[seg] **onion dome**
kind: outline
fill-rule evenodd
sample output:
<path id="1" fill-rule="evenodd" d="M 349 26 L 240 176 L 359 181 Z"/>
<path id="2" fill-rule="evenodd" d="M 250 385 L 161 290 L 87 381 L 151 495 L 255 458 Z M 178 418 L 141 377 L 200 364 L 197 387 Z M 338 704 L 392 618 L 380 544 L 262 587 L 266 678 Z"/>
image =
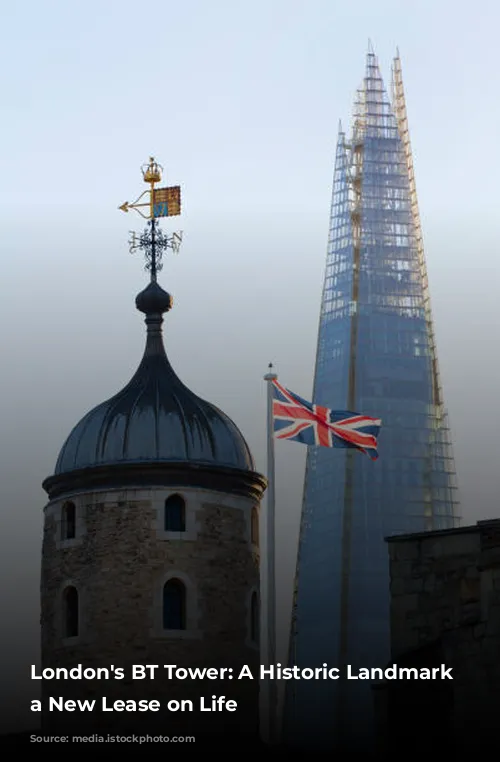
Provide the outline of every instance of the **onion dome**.
<path id="1" fill-rule="evenodd" d="M 153 280 L 136 298 L 137 309 L 146 314 L 147 338 L 144 355 L 136 372 L 128 384 L 117 394 L 88 412 L 71 432 L 60 452 L 55 471 L 56 475 L 87 468 L 143 462 L 184 462 L 249 470 L 253 470 L 254 466 L 250 451 L 241 433 L 231 419 L 215 406 L 201 399 L 183 384 L 174 371 L 166 355 L 162 337 L 162 315 L 172 307 L 172 297 Z"/>

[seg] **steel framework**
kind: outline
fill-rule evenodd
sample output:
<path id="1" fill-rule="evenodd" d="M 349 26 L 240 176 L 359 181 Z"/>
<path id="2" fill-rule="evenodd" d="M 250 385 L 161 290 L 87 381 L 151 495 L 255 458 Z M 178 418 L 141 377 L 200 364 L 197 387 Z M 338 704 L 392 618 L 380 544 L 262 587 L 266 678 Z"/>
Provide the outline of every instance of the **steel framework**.
<path id="1" fill-rule="evenodd" d="M 383 666 L 389 658 L 389 591 L 388 552 L 384 539 L 387 535 L 454 527 L 459 522 L 454 460 L 440 382 L 399 52 L 393 62 L 392 104 L 386 92 L 375 54 L 369 46 L 364 82 L 357 93 L 352 130 L 348 140 L 340 125 L 337 145 L 326 268 L 321 307 L 314 387 L 314 402 L 328 407 L 358 411 L 383 418 L 378 460 L 375 464 L 353 450 L 308 449 L 290 640 L 290 664 L 303 667 L 327 665 L 340 667 Z M 285 701 L 285 735 L 289 741 L 331 747 L 340 736 L 359 735 L 360 720 L 369 726 L 372 698 L 366 686 L 342 681 L 294 681 Z"/>

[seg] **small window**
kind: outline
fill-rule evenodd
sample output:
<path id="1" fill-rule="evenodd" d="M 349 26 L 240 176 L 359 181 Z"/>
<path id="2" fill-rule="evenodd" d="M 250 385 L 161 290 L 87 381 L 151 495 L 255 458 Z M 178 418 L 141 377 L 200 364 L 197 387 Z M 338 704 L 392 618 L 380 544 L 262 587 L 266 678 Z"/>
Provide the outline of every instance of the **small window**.
<path id="1" fill-rule="evenodd" d="M 79 608 L 78 593 L 75 587 L 67 587 L 63 594 L 64 637 L 77 637 L 79 633 Z"/>
<path id="2" fill-rule="evenodd" d="M 75 539 L 76 535 L 76 510 L 75 506 L 71 501 L 64 504 L 62 510 L 61 535 L 63 540 Z"/>
<path id="3" fill-rule="evenodd" d="M 177 579 L 171 579 L 164 585 L 163 592 L 163 630 L 186 630 L 186 589 L 183 583 Z"/>
<path id="4" fill-rule="evenodd" d="M 259 545 L 259 517 L 258 512 L 256 506 L 252 507 L 251 520 L 251 543 L 257 546 Z"/>
<path id="5" fill-rule="evenodd" d="M 165 501 L 164 514 L 164 528 L 166 532 L 185 532 L 185 502 L 180 495 L 172 495 Z"/>
<path id="6" fill-rule="evenodd" d="M 250 637 L 251 641 L 255 644 L 259 644 L 260 636 L 260 626 L 259 605 L 259 601 L 257 593 L 253 592 L 251 597 L 250 616 Z"/>

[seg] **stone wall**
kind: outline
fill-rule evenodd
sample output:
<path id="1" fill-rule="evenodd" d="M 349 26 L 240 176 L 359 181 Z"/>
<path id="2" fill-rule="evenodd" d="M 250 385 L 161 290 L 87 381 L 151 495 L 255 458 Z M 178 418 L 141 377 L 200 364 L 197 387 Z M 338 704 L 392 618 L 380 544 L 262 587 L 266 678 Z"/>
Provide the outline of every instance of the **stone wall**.
<path id="1" fill-rule="evenodd" d="M 494 731 L 498 722 L 498 701 L 500 694 L 500 520 L 483 522 L 460 529 L 394 537 L 389 539 L 391 590 L 391 648 L 393 661 L 398 664 L 424 666 L 425 661 L 443 662 L 452 669 L 453 680 L 430 681 L 425 688 L 411 681 L 400 681 L 398 686 L 385 684 L 394 697 L 398 692 L 399 715 L 386 690 L 385 708 L 381 707 L 381 690 L 377 691 L 379 716 L 388 711 L 389 737 L 405 712 L 403 690 L 408 702 L 413 702 L 420 690 L 421 708 L 414 706 L 414 728 L 419 727 L 421 735 L 429 725 L 429 720 L 435 718 L 434 730 L 461 746 L 480 729 Z"/>
<path id="2" fill-rule="evenodd" d="M 42 667 L 119 666 L 129 669 L 132 664 L 174 664 L 187 667 L 231 667 L 234 676 L 245 663 L 258 675 L 259 650 L 249 639 L 251 592 L 259 590 L 259 551 L 251 536 L 251 510 L 256 504 L 246 498 L 200 490 L 179 490 L 187 504 L 187 531 L 175 539 L 162 532 L 159 510 L 172 490 L 148 490 L 86 494 L 72 498 L 77 506 L 77 538 L 61 542 L 59 520 L 63 501 L 55 501 L 46 507 L 42 567 Z M 97 682 L 43 681 L 43 695 L 70 698 L 125 699 L 129 698 L 160 699 L 163 707 L 170 698 L 191 699 L 197 708 L 200 696 L 223 695 L 238 702 L 237 713 L 184 715 L 168 713 L 139 715 L 81 713 L 45 715 L 45 728 L 61 728 L 63 722 L 82 732 L 115 731 L 136 727 L 169 734 L 227 731 L 254 732 L 258 718 L 258 680 L 169 681 L 161 669 L 155 680 Z M 188 588 L 187 627 L 182 631 L 163 631 L 161 615 L 162 587 L 169 575 L 182 579 Z M 64 638 L 61 623 L 61 595 L 67 584 L 76 586 L 80 599 L 80 624 L 78 637 Z"/>

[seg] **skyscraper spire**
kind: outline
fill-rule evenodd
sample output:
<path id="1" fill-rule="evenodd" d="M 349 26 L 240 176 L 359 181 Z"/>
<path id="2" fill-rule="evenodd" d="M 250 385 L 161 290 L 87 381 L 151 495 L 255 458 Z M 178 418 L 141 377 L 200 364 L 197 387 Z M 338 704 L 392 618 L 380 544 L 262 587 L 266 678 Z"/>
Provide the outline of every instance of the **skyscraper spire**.
<path id="1" fill-rule="evenodd" d="M 409 198 L 422 285 L 423 287 L 425 316 L 429 339 L 429 348 L 432 366 L 432 385 L 433 399 L 438 417 L 443 417 L 445 414 L 443 402 L 433 322 L 428 284 L 428 279 L 418 201 L 409 131 L 400 57 L 398 49 L 392 67 L 392 95 L 396 120 L 400 137 L 403 147 L 407 166 L 409 190 Z"/>
<path id="2" fill-rule="evenodd" d="M 399 57 L 394 62 L 393 103 L 388 97 L 373 48 L 369 43 L 364 81 L 356 96 L 352 135 L 348 141 L 338 140 L 325 277 L 321 309 L 314 387 L 314 403 L 329 408 L 359 409 L 384 421 L 379 461 L 374 465 L 349 452 L 336 456 L 322 448 L 309 448 L 307 462 L 295 589 L 291 654 L 297 667 L 312 667 L 335 663 L 339 668 L 383 665 L 389 660 L 389 585 L 388 556 L 384 538 L 392 534 L 454 527 L 458 520 L 458 503 L 453 456 L 440 388 L 424 254 Z M 293 684 L 294 694 L 287 706 L 287 727 L 295 742 L 330 750 L 340 739 L 354 748 L 370 725 L 372 697 L 362 682 L 344 680 Z"/>

